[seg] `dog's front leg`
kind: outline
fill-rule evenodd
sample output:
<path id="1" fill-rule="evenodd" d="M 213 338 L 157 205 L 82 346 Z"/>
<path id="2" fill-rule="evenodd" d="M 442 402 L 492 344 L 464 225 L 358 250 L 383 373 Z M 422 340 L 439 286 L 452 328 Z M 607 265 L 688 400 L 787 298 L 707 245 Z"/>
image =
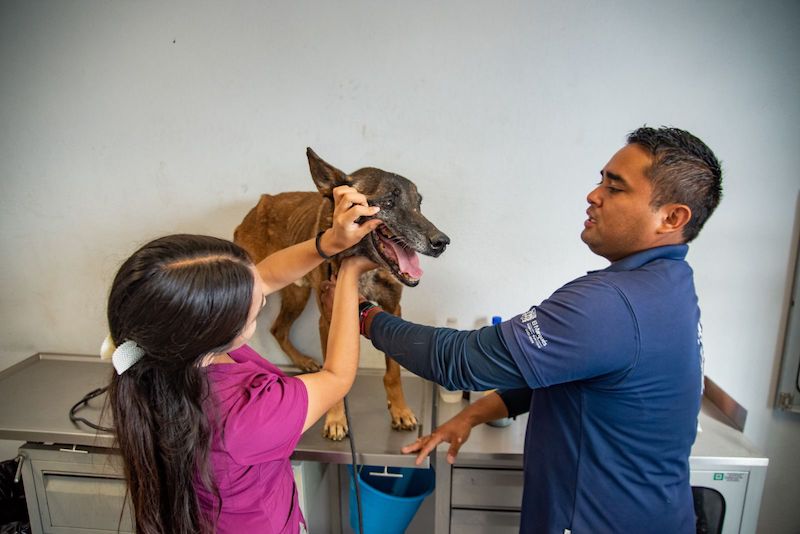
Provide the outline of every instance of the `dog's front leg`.
<path id="1" fill-rule="evenodd" d="M 383 379 L 387 397 L 387 402 L 391 417 L 392 423 L 392 428 L 396 430 L 412 430 L 416 429 L 418 422 L 416 416 L 408 406 L 405 399 L 400 378 L 400 365 L 393 359 L 386 355 L 386 371 Z"/>
<path id="2" fill-rule="evenodd" d="M 400 365 L 388 355 L 385 356 L 386 366 L 386 370 L 383 380 L 387 398 L 387 404 L 390 412 L 392 428 L 396 430 L 413 430 L 417 428 L 418 422 L 414 413 L 409 407 L 406 402 L 402 385 L 400 373 L 401 369 Z M 384 309 L 397 316 L 401 316 L 401 308 L 399 304 L 400 296 L 399 290 L 396 299 L 390 297 L 385 302 L 378 301 Z"/>
<path id="3" fill-rule="evenodd" d="M 341 441 L 348 435 L 349 431 L 346 420 L 343 401 L 340 400 L 327 412 L 323 429 L 323 437 L 336 441 Z"/>
<path id="4" fill-rule="evenodd" d="M 295 347 L 290 338 L 290 330 L 292 326 L 302 313 L 311 293 L 311 288 L 307 285 L 291 284 L 280 291 L 281 304 L 279 312 L 271 328 L 271 332 L 284 352 L 302 372 L 317 372 L 320 368 L 318 363 Z"/>

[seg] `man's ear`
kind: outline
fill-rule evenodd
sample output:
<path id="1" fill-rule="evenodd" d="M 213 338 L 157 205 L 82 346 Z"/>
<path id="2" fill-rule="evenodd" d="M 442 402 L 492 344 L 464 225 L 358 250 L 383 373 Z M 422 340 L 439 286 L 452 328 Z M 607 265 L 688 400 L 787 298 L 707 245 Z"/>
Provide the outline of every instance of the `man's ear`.
<path id="1" fill-rule="evenodd" d="M 663 215 L 661 225 L 659 229 L 659 233 L 665 233 L 682 232 L 685 225 L 690 221 L 692 216 L 691 210 L 686 204 L 667 204 L 661 207 Z"/>
<path id="2" fill-rule="evenodd" d="M 352 185 L 352 179 L 347 175 L 338 169 L 330 165 L 319 157 L 311 148 L 307 148 L 307 155 L 311 176 L 319 192 L 325 197 L 332 198 L 332 190 L 336 187 L 342 185 Z"/>

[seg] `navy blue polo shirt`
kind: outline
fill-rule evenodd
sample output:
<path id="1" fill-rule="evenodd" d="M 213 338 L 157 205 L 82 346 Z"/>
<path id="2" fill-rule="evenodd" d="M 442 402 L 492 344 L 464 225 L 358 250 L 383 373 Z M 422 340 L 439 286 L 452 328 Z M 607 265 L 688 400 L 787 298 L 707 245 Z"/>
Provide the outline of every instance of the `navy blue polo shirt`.
<path id="1" fill-rule="evenodd" d="M 695 532 L 688 459 L 695 436 L 702 384 L 702 351 L 699 310 L 690 266 L 685 262 L 686 244 L 645 250 L 566 284 L 544 302 L 498 326 L 463 332 L 415 325 L 383 313 L 375 317 L 370 332 L 373 344 L 415 373 L 455 389 L 532 388 L 529 423 L 526 435 L 521 533 L 562 533 L 569 529 L 573 534 L 614 532 L 685 533 Z"/>
<path id="2" fill-rule="evenodd" d="M 543 303 L 501 325 L 502 335 L 526 382 L 533 390 L 525 449 L 525 485 L 522 510 L 522 532 L 608 532 L 689 533 L 695 530 L 688 461 L 695 435 L 701 395 L 702 367 L 700 316 L 691 267 L 684 261 L 687 245 L 654 248 L 618 261 L 604 270 L 592 272 L 562 287 Z"/>

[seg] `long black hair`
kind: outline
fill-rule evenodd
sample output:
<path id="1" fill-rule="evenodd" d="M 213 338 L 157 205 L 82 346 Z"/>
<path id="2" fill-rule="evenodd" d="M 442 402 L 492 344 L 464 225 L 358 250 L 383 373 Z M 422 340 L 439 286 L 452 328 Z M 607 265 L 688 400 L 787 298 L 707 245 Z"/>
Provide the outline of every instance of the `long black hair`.
<path id="1" fill-rule="evenodd" d="M 122 264 L 112 284 L 107 311 L 111 337 L 117 346 L 130 339 L 143 349 L 144 357 L 120 375 L 114 373 L 109 387 L 109 402 L 135 515 L 136 533 L 185 534 L 211 531 L 213 519 L 200 511 L 194 485 L 197 479 L 219 497 L 208 464 L 213 423 L 204 409 L 209 393 L 207 377 L 200 364 L 204 356 L 226 350 L 245 327 L 251 303 L 254 280 L 250 260 L 245 251 L 231 242 L 213 237 L 190 235 L 172 235 L 157 239 L 143 246 Z"/>

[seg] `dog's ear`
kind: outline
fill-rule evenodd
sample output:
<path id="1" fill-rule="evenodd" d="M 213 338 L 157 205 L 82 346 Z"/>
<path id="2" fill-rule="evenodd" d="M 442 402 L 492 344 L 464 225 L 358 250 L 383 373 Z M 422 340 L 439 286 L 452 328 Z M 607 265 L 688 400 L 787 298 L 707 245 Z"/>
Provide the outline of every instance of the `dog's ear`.
<path id="1" fill-rule="evenodd" d="M 326 197 L 332 197 L 332 190 L 336 187 L 342 185 L 352 185 L 352 178 L 336 168 L 330 165 L 319 157 L 311 148 L 307 148 L 307 157 L 312 178 L 320 194 Z"/>

